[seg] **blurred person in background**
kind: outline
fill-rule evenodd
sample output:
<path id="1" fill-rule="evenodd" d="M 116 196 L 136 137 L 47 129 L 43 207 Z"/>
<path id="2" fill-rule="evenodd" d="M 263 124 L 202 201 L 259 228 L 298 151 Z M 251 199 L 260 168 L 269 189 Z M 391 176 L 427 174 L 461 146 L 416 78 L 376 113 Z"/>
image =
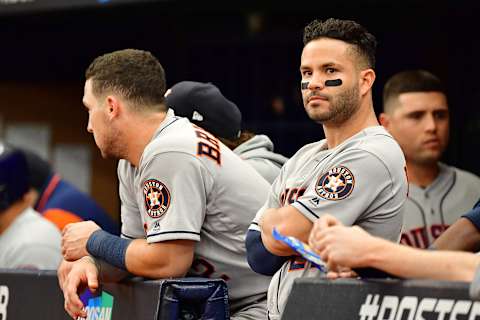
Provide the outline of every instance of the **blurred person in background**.
<path id="1" fill-rule="evenodd" d="M 29 173 L 24 154 L 20 151 L 0 144 L 0 268 L 43 269 L 57 269 L 62 258 L 61 251 L 61 234 L 55 226 L 30 207 L 30 200 L 28 194 L 29 184 L 28 186 Z"/>
<path id="2" fill-rule="evenodd" d="M 50 164 L 32 151 L 23 150 L 30 173 L 30 190 L 32 202 L 32 207 L 43 215 L 47 219 L 54 223 L 61 231 L 70 223 L 92 220 L 104 230 L 114 234 L 119 234 L 119 226 L 113 220 L 106 211 L 99 206 L 94 199 L 60 177 L 60 175 L 54 172 Z"/>
<path id="3" fill-rule="evenodd" d="M 428 248 L 436 238 L 462 215 L 473 207 L 480 197 L 480 179 L 472 173 L 442 163 L 440 159 L 448 144 L 449 136 L 449 110 L 446 93 L 439 78 L 427 71 L 421 70 L 413 70 L 398 73 L 391 77 L 385 85 L 383 95 L 384 111 L 380 116 L 380 122 L 399 143 L 405 155 L 409 182 L 409 195 L 403 209 L 404 219 L 404 227 L 401 240 L 403 244 L 421 248 Z"/>
<path id="4" fill-rule="evenodd" d="M 216 136 L 237 155 L 249 164 L 271 184 L 278 175 L 282 166 L 288 160 L 284 156 L 274 152 L 274 145 L 268 136 L 254 133 L 247 130 L 241 130 L 242 115 L 238 107 L 224 96 L 216 86 L 210 83 L 204 83 L 189 81 L 184 81 L 176 84 L 166 92 L 166 104 L 174 110 L 176 115 L 186 117 L 193 123 L 203 128 Z"/>

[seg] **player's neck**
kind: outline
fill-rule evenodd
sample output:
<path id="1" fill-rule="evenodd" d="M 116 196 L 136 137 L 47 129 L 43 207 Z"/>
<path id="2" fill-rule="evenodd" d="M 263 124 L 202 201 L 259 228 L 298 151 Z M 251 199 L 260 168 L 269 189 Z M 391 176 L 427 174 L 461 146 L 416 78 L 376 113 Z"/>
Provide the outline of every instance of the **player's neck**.
<path id="1" fill-rule="evenodd" d="M 378 121 L 373 110 L 373 106 L 370 104 L 366 104 L 368 105 L 361 106 L 357 112 L 353 115 L 346 121 L 340 124 L 327 123 L 323 124 L 323 127 L 329 150 L 334 148 L 361 131 L 368 127 L 377 126 L 379 125 Z"/>
<path id="2" fill-rule="evenodd" d="M 130 120 L 128 125 L 129 129 L 126 131 L 127 153 L 126 160 L 136 167 L 138 166 L 144 150 L 163 121 L 166 119 L 166 112 L 160 112 L 158 113 L 153 113 L 147 116 L 140 115 Z"/>
<path id="3" fill-rule="evenodd" d="M 0 213 L 0 235 L 5 232 L 14 221 L 28 206 L 28 204 L 26 200 L 19 200 L 13 204 L 4 211 Z"/>
<path id="4" fill-rule="evenodd" d="M 421 188 L 425 188 L 429 186 L 437 177 L 439 173 L 439 168 L 438 163 L 426 164 L 420 164 L 407 161 L 407 172 L 409 183 L 413 184 Z"/>

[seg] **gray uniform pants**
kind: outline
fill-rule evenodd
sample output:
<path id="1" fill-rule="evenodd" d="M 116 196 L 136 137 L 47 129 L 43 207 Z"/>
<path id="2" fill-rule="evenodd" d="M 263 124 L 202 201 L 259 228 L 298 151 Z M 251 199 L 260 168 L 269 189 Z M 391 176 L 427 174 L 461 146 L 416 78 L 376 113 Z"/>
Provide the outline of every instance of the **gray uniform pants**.
<path id="1" fill-rule="evenodd" d="M 256 320 L 267 319 L 267 294 L 263 294 L 251 297 L 230 303 L 230 310 L 231 320 Z"/>

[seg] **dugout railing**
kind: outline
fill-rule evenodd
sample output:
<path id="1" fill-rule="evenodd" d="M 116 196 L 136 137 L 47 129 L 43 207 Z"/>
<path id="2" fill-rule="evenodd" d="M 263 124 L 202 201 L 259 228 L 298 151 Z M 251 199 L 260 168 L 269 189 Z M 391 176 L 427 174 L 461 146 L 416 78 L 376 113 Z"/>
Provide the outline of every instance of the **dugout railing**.
<path id="1" fill-rule="evenodd" d="M 329 280 L 307 278 L 296 280 L 286 306 L 283 319 L 343 319 L 380 320 L 455 319 L 476 320 L 480 319 L 480 301 L 471 300 L 469 283 L 419 280 L 368 279 L 364 280 L 349 279 Z M 118 320 L 129 319 L 161 320 L 180 319 L 206 319 L 213 320 L 228 319 L 228 296 L 226 284 L 223 280 L 216 280 L 196 278 L 183 278 L 152 281 L 141 281 L 133 279 L 117 284 L 106 284 L 94 295 L 88 293 L 82 294 L 82 299 L 87 307 L 88 319 Z M 25 271 L 0 269 L 0 320 L 44 319 L 57 320 L 70 319 L 63 308 L 64 300 L 54 271 Z"/>

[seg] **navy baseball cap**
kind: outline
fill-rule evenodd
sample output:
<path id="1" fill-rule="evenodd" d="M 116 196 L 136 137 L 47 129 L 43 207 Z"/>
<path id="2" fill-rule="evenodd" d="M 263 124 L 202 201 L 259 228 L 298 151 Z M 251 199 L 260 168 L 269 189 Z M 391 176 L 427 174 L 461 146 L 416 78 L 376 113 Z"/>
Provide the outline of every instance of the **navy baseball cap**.
<path id="1" fill-rule="evenodd" d="M 175 114 L 179 116 L 186 117 L 192 122 L 205 129 L 218 137 L 232 140 L 238 138 L 241 132 L 241 113 L 236 104 L 225 98 L 218 88 L 214 85 L 210 83 L 204 83 L 189 81 L 182 81 L 170 88 L 165 95 L 166 105 L 174 110 Z"/>
<path id="2" fill-rule="evenodd" d="M 28 183 L 29 175 L 25 157 L 21 151 L 13 149 L 4 145 L 0 144 L 0 212 L 2 212 L 19 199 L 28 191 L 29 187 Z"/>

